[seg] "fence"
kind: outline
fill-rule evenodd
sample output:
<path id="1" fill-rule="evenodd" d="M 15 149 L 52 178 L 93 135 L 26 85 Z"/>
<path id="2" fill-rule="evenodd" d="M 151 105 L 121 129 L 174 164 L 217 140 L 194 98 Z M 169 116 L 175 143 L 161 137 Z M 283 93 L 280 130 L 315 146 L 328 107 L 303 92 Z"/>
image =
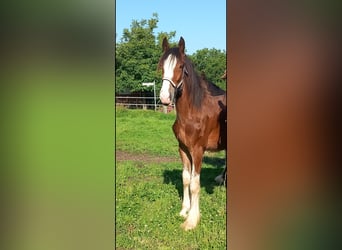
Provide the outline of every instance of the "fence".
<path id="1" fill-rule="evenodd" d="M 168 113 L 174 110 L 174 104 L 167 106 L 161 104 L 159 98 L 156 101 L 156 105 L 154 102 L 154 97 L 142 97 L 122 96 L 116 96 L 115 99 L 117 108 L 118 107 L 123 107 L 131 109 L 146 109 L 144 110 L 150 109 L 166 113 Z"/>

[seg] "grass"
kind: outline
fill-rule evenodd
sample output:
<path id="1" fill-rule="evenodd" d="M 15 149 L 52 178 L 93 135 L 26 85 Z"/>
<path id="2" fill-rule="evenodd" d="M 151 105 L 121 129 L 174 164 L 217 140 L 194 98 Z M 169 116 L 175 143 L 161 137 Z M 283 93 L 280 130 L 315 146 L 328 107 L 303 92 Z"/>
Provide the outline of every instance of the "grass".
<path id="1" fill-rule="evenodd" d="M 214 179 L 222 170 L 224 163 L 224 153 L 213 154 L 204 157 L 201 175 L 201 194 L 200 199 L 201 221 L 195 230 L 185 232 L 179 227 L 183 220 L 178 214 L 181 208 L 182 190 L 181 173 L 182 169 L 178 154 L 177 142 L 171 129 L 175 118 L 175 114 L 166 114 L 151 111 L 117 109 L 116 114 L 116 150 L 126 151 L 132 154 L 137 153 L 149 156 L 171 156 L 169 160 L 164 162 L 138 161 L 131 159 L 116 161 L 116 194 L 115 198 L 116 232 L 116 249 L 226 249 L 226 187 L 216 185 Z"/>
<path id="2" fill-rule="evenodd" d="M 166 115 L 162 113 L 145 110 L 131 110 L 120 108 L 116 110 L 116 149 L 134 153 L 148 153 L 154 155 L 169 156 L 171 155 L 176 156 L 178 155 L 177 146 L 178 145 L 172 131 L 172 125 L 175 119 L 175 114 L 170 114 Z"/>

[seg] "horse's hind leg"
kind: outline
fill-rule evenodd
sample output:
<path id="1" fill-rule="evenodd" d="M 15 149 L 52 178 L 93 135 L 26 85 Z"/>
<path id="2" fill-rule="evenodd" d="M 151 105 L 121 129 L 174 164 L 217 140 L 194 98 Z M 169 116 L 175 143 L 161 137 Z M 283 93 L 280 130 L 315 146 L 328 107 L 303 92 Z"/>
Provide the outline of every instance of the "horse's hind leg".
<path id="1" fill-rule="evenodd" d="M 216 177 L 215 176 L 215 180 L 218 184 L 222 185 L 223 183 L 226 187 L 226 174 L 227 168 L 225 165 L 225 168 L 223 172 L 219 175 Z"/>
<path id="2" fill-rule="evenodd" d="M 183 165 L 182 177 L 183 183 L 183 197 L 182 208 L 179 214 L 183 217 L 186 218 L 187 216 L 187 212 L 189 211 L 190 207 L 190 190 L 189 190 L 191 175 L 191 162 L 188 155 L 183 149 L 179 148 L 179 151 Z"/>
<path id="3" fill-rule="evenodd" d="M 226 187 L 227 183 L 226 184 L 227 180 L 227 152 L 226 150 L 225 166 L 224 171 L 219 175 L 215 178 L 215 181 L 221 185 L 222 184 L 224 184 Z"/>

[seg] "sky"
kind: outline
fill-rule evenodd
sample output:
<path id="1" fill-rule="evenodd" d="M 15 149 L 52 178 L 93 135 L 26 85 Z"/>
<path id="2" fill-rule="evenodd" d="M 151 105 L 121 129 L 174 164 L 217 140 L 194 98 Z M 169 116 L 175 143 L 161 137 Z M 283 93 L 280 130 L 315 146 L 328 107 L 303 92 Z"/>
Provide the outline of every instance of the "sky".
<path id="1" fill-rule="evenodd" d="M 215 0 L 211 1 L 205 0 L 174 0 L 170 1 L 162 0 L 116 0 L 116 31 L 117 35 L 116 42 L 120 41 L 124 27 L 129 29 L 133 20 L 151 19 L 153 13 L 157 13 L 159 21 L 155 30 L 155 35 L 161 31 L 165 32 L 176 31 L 175 41 L 179 41 L 180 36 L 184 38 L 186 46 L 186 53 L 191 55 L 198 50 L 206 48 L 211 49 L 213 48 L 222 50 L 226 50 L 226 0 Z"/>

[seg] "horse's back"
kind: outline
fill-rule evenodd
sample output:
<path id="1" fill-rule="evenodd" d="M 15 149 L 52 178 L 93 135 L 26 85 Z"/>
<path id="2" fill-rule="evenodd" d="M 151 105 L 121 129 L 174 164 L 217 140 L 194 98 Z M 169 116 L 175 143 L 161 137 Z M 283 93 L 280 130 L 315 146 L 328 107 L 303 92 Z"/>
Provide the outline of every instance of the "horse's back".
<path id="1" fill-rule="evenodd" d="M 208 88 L 207 86 L 208 91 L 211 96 L 226 96 L 226 91 L 223 90 L 213 83 L 212 82 L 208 82 Z"/>

